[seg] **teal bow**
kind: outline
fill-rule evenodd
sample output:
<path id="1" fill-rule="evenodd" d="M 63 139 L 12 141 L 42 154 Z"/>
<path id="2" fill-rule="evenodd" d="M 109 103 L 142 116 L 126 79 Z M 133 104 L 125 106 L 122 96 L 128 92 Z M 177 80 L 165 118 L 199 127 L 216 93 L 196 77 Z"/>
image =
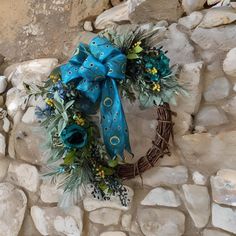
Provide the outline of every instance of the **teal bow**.
<path id="1" fill-rule="evenodd" d="M 63 83 L 67 83 L 71 81 L 75 81 L 78 82 L 77 89 L 87 98 L 94 103 L 100 100 L 101 124 L 104 144 L 105 144 L 107 151 L 111 158 L 114 158 L 118 155 L 123 158 L 124 149 L 131 152 L 129 140 L 128 128 L 118 90 L 116 82 L 125 79 L 126 57 L 120 50 L 112 45 L 105 37 L 95 37 L 90 43 L 89 45 L 81 44 L 78 47 L 74 55 L 67 64 L 61 66 L 60 69 Z"/>

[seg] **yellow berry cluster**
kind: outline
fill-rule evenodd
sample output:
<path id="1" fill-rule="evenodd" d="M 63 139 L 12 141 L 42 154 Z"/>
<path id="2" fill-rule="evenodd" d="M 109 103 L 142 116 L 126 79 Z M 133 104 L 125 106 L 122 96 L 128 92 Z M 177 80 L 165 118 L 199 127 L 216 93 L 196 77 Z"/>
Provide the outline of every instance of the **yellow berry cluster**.
<path id="1" fill-rule="evenodd" d="M 158 70 L 154 67 L 151 69 L 147 69 L 147 72 L 154 75 L 158 73 Z"/>
<path id="2" fill-rule="evenodd" d="M 54 103 L 53 99 L 46 98 L 45 101 L 46 104 L 52 107 L 54 107 Z"/>
<path id="3" fill-rule="evenodd" d="M 140 46 L 141 45 L 141 41 L 137 41 L 139 42 L 134 43 L 132 47 L 135 48 L 133 47 Z"/>
<path id="4" fill-rule="evenodd" d="M 83 126 L 85 125 L 85 119 L 82 118 L 80 114 L 78 114 L 73 117 L 73 118 L 78 125 Z"/>
<path id="5" fill-rule="evenodd" d="M 49 77 L 53 82 L 54 83 L 58 82 L 61 78 L 60 77 L 60 76 L 55 74 L 51 74 Z"/>
<path id="6" fill-rule="evenodd" d="M 102 166 L 98 166 L 100 167 L 96 168 L 97 174 L 98 176 L 104 179 L 105 177 L 105 173 L 103 169 L 102 171 Z"/>
<path id="7" fill-rule="evenodd" d="M 160 92 L 161 88 L 160 84 L 158 83 L 154 83 L 152 89 L 154 91 Z"/>

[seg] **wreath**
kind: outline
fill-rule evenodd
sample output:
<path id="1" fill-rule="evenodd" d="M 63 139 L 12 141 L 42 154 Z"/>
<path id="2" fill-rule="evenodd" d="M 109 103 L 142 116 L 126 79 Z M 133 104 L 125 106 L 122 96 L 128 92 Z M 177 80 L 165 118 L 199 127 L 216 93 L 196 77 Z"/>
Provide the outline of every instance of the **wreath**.
<path id="1" fill-rule="evenodd" d="M 60 176 L 61 182 L 65 192 L 70 192 L 89 189 L 94 198 L 109 200 L 112 195 L 117 195 L 123 205 L 128 205 L 127 190 L 122 181 L 140 175 L 149 168 L 153 167 L 160 158 L 169 153 L 168 144 L 173 129 L 172 114 L 168 103 L 175 103 L 175 94 L 185 94 L 183 87 L 178 83 L 176 74 L 170 66 L 170 61 L 165 52 L 160 48 L 150 47 L 150 38 L 155 32 L 145 32 L 137 28 L 124 35 L 119 34 L 116 30 L 110 29 L 100 33 L 88 45 L 80 43 L 70 60 L 53 71 L 42 87 L 31 85 L 26 85 L 33 95 L 41 95 L 45 100 L 45 107 L 36 107 L 36 115 L 41 122 L 41 126 L 47 131 L 46 146 L 50 155 L 48 162 L 51 172 L 46 174 L 54 179 Z M 141 109 L 155 106 L 157 110 L 157 122 L 156 135 L 151 148 L 147 151 L 146 155 L 142 157 L 135 163 L 128 163 L 124 157 L 124 152 L 132 153 L 129 141 L 129 133 L 120 97 L 125 97 L 132 101 L 139 100 Z M 94 115 L 100 111 L 100 125 L 95 124 Z"/>

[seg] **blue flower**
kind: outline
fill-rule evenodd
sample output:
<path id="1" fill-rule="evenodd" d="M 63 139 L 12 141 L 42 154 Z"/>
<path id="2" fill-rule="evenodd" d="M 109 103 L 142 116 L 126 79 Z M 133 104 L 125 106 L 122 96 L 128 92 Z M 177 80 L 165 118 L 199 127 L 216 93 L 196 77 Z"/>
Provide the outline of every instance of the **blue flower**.
<path id="1" fill-rule="evenodd" d="M 80 148 L 84 147 L 87 143 L 87 133 L 86 129 L 78 125 L 74 124 L 68 126 L 62 131 L 61 135 L 61 139 L 65 146 L 69 148 Z"/>

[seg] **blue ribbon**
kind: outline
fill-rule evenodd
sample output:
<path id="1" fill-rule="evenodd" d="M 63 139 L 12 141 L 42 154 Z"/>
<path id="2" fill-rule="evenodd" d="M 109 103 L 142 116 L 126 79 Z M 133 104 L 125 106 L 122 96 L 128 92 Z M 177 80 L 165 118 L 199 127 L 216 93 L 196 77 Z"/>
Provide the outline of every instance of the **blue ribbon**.
<path id="1" fill-rule="evenodd" d="M 78 47 L 75 53 L 68 63 L 60 67 L 63 84 L 72 81 L 78 82 L 77 89 L 87 98 L 94 103 L 100 101 L 101 124 L 104 144 L 105 144 L 107 151 L 111 158 L 114 158 L 118 155 L 123 158 L 124 149 L 131 152 L 129 140 L 128 128 L 118 90 L 116 82 L 125 79 L 126 57 L 120 50 L 112 45 L 110 41 L 103 37 L 96 37 L 87 45 L 81 43 Z"/>

